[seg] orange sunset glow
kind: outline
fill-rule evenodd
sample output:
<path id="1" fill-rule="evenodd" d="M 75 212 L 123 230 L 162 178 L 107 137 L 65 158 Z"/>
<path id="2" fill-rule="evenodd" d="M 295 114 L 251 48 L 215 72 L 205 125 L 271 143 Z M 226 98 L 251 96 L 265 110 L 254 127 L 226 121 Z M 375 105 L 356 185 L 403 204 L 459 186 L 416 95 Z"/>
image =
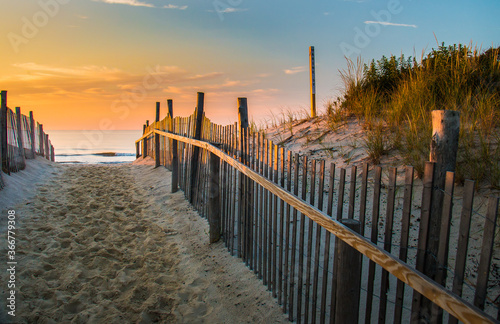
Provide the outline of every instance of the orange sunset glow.
<path id="1" fill-rule="evenodd" d="M 321 1 L 310 4 L 293 2 L 287 3 L 256 1 L 217 1 L 202 3 L 187 1 L 166 2 L 161 0 L 47 0 L 27 1 L 3 0 L 0 15 L 1 36 L 0 46 L 0 90 L 8 90 L 8 107 L 20 106 L 23 112 L 34 111 L 36 119 L 43 123 L 47 130 L 78 129 L 140 129 L 145 120 L 153 118 L 155 102 L 160 101 L 165 108 L 166 99 L 174 99 L 174 115 L 188 116 L 196 104 L 196 91 L 205 92 L 207 116 L 217 123 L 226 124 L 236 121 L 236 103 L 238 97 L 248 97 L 250 117 L 258 123 L 267 121 L 282 111 L 306 111 L 310 110 L 308 51 L 309 46 L 316 46 L 316 78 L 318 111 L 323 110 L 326 102 L 341 96 L 341 80 L 338 72 L 346 67 L 346 57 L 353 59 L 359 56 L 366 60 L 394 53 L 419 56 L 415 49 L 430 49 L 438 38 L 450 43 L 475 41 L 486 46 L 494 39 L 496 19 L 492 2 L 470 7 L 454 6 L 443 2 L 421 7 L 416 2 L 394 0 L 378 4 L 372 1 Z M 455 24 L 455 20 L 467 16 L 467 24 Z M 440 20 L 442 25 L 428 23 Z"/>

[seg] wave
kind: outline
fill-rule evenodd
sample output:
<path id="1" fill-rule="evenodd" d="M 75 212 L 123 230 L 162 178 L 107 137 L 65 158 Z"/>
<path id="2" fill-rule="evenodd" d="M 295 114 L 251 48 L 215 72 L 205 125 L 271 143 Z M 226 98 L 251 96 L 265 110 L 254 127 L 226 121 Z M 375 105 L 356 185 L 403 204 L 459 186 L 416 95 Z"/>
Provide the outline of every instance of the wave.
<path id="1" fill-rule="evenodd" d="M 102 162 L 95 162 L 71 161 L 60 161 L 56 163 L 65 164 L 119 164 L 132 163 L 129 161 L 120 161 L 106 162 L 100 161 Z"/>
<path id="2" fill-rule="evenodd" d="M 63 156 L 67 157 L 74 156 L 111 156 L 109 157 L 116 156 L 135 156 L 135 153 L 126 153 L 108 152 L 100 152 L 96 153 L 90 153 L 84 154 L 86 153 L 81 154 L 83 153 L 60 154 L 56 154 L 56 156 L 62 157 Z"/>

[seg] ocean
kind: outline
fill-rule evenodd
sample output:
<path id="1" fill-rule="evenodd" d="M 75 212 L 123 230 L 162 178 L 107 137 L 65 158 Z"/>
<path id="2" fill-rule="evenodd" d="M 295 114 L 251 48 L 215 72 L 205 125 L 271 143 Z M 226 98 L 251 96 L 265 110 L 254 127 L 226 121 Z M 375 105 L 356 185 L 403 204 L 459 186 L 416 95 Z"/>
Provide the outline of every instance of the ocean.
<path id="1" fill-rule="evenodd" d="M 90 130 L 54 130 L 52 131 L 48 130 L 49 137 L 55 150 L 55 161 L 61 163 L 103 164 L 111 164 L 131 162 L 135 160 L 135 142 L 142 134 L 142 130 L 116 130 L 112 131 Z"/>

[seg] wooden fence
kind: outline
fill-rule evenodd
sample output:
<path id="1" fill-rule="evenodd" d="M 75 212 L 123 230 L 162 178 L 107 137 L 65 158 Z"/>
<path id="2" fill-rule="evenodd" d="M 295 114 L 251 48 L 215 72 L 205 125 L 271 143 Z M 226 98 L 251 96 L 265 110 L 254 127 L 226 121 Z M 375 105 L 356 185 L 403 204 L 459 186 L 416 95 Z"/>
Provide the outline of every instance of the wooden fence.
<path id="1" fill-rule="evenodd" d="M 415 188 L 413 167 L 407 167 L 402 173 L 391 167 L 386 175 L 379 166 L 370 167 L 367 163 L 359 169 L 354 165 L 350 171 L 288 151 L 274 144 L 259 133 L 252 133 L 248 127 L 246 98 L 238 98 L 239 122 L 228 126 L 214 125 L 204 114 L 204 94 L 199 92 L 195 113 L 188 117 L 173 117 L 173 103 L 169 99 L 167 116 L 161 121 L 158 103 L 155 122 L 144 126 L 144 135 L 136 141 L 137 157 L 154 157 L 157 166 L 163 165 L 172 171 L 172 190 L 176 191 L 179 186 L 191 203 L 210 224 L 210 240 L 215 243 L 221 236 L 230 253 L 239 257 L 253 270 L 278 300 L 291 321 L 302 323 L 354 323 L 359 322 L 404 323 L 456 323 L 457 319 L 466 323 L 496 323 L 500 316 L 498 302 L 499 282 L 489 274 L 498 270 L 498 257 L 493 260 L 499 198 L 489 197 L 484 215 L 474 204 L 474 181 L 466 181 L 463 190 L 463 198 L 455 196 L 454 173 L 446 173 L 439 252 L 435 256 L 427 247 L 433 192 L 439 189 L 434 186 L 434 163 L 427 162 L 423 180 L 421 200 L 412 194 Z M 429 256 L 437 265 L 436 276 L 431 279 L 423 273 Z M 457 246 L 449 246 L 451 235 L 458 236 Z M 473 236 L 479 232 L 479 244 Z"/>
<path id="2" fill-rule="evenodd" d="M 54 161 L 54 149 L 48 136 L 43 130 L 43 126 L 34 120 L 33 113 L 31 110 L 28 116 L 22 115 L 20 107 L 17 107 L 15 112 L 8 108 L 7 103 L 7 91 L 1 91 L 0 129 L 0 147 L 1 167 L 2 171 L 8 174 L 24 169 L 26 159 L 34 159 L 37 154 L 50 160 Z M 0 177 L 0 188 L 3 187 L 3 182 Z"/>

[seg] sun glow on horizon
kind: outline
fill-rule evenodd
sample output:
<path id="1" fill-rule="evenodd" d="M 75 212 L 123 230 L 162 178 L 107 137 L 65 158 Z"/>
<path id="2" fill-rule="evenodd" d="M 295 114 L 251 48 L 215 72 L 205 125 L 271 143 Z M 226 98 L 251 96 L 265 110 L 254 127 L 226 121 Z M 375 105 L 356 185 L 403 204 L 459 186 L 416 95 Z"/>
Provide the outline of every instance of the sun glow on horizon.
<path id="1" fill-rule="evenodd" d="M 320 0 L 314 3 L 289 2 L 285 12 L 281 3 L 261 1 L 233 2 L 224 0 L 204 3 L 151 0 L 50 0 L 28 1 L 4 0 L 0 23 L 3 36 L 0 40 L 0 89 L 8 91 L 8 104 L 11 108 L 19 106 L 24 113 L 33 110 L 36 117 L 48 129 L 100 129 L 104 126 L 116 129 L 140 129 L 146 120 L 154 118 L 155 101 L 161 102 L 164 117 L 166 99 L 174 100 L 174 116 L 189 116 L 196 106 L 196 92 L 205 92 L 205 114 L 216 123 L 227 124 L 237 121 L 237 97 L 247 97 L 250 117 L 259 124 L 284 110 L 296 111 L 309 110 L 308 46 L 314 45 L 316 50 L 316 77 L 318 110 L 324 109 L 321 104 L 340 95 L 342 87 L 339 73 L 346 65 L 342 44 L 347 44 L 350 51 L 368 60 L 392 53 L 412 54 L 415 49 L 430 50 L 435 34 L 446 43 L 467 43 L 471 40 L 486 44 L 497 38 L 494 32 L 499 23 L 496 16 L 500 3 L 493 1 L 467 6 L 459 6 L 452 3 L 435 3 L 430 14 L 429 9 L 414 2 L 395 0 L 398 6 L 368 2 Z M 454 19 L 465 14 L 471 22 L 466 26 Z"/>

